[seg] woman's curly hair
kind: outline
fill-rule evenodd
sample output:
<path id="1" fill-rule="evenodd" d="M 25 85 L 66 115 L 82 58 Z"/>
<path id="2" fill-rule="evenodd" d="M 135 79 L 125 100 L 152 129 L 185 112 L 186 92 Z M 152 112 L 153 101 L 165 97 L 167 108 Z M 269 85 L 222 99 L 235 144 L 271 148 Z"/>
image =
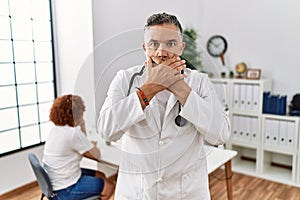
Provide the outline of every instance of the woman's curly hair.
<path id="1" fill-rule="evenodd" d="M 67 94 L 69 95 L 64 95 L 59 97 L 55 99 L 51 108 L 49 117 L 52 122 L 56 125 L 62 126 L 67 125 L 72 126 L 70 127 L 75 127 L 82 118 L 85 110 L 85 106 L 83 101 L 80 96 L 75 95 Z"/>

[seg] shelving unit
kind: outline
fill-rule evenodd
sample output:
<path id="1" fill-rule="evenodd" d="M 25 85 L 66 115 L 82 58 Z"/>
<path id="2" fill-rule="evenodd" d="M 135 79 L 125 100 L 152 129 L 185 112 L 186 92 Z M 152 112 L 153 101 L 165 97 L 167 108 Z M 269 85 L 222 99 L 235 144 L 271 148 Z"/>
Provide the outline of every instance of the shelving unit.
<path id="1" fill-rule="evenodd" d="M 298 149 L 298 144 L 299 122 L 299 117 L 277 115 L 263 114 L 262 118 L 263 122 L 262 131 L 262 158 L 264 162 L 261 167 L 262 171 L 261 172 L 264 178 L 292 185 L 299 185 L 296 180 L 297 178 L 297 171 Z"/>
<path id="2" fill-rule="evenodd" d="M 262 152 L 262 158 L 263 162 L 262 163 L 260 177 L 270 180 L 287 184 L 292 185 L 296 185 L 296 155 L 294 154 L 285 154 L 272 151 L 264 150 Z M 279 162 L 280 163 L 273 164 L 276 160 L 276 157 Z"/>
<path id="3" fill-rule="evenodd" d="M 250 175 L 255 176 L 259 173 L 258 170 L 259 157 L 258 154 L 258 149 L 254 147 L 248 147 L 241 144 L 241 145 L 232 144 L 230 149 L 232 149 L 238 152 L 238 155 L 233 159 L 233 163 L 232 165 L 233 171 L 236 171 L 241 173 Z"/>
<path id="4" fill-rule="evenodd" d="M 226 144 L 226 148 L 236 150 L 238 154 L 233 161 L 233 171 L 291 185 L 300 186 L 300 150 L 298 142 L 299 126 L 299 117 L 265 114 L 262 113 L 263 99 L 263 93 L 272 90 L 272 83 L 270 79 L 253 80 L 241 79 L 230 79 L 212 78 L 211 80 L 215 85 L 218 96 L 224 107 L 224 109 L 228 109 L 232 127 L 231 140 Z"/>

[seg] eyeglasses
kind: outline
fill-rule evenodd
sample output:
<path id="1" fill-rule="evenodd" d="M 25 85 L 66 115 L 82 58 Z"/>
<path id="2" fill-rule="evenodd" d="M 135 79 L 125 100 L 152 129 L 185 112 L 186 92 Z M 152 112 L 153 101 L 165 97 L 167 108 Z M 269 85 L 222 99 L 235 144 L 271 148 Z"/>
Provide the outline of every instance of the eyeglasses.
<path id="1" fill-rule="evenodd" d="M 146 44 L 146 47 L 153 50 L 156 50 L 160 48 L 168 50 L 170 50 L 178 48 L 180 43 L 179 42 L 175 40 L 161 41 L 156 40 L 152 40 Z"/>

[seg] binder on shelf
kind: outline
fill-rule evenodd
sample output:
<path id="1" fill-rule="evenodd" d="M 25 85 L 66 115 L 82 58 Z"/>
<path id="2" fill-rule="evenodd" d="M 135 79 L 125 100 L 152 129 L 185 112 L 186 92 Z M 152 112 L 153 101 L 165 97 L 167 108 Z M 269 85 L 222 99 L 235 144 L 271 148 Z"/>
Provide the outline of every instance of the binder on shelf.
<path id="1" fill-rule="evenodd" d="M 240 84 L 234 84 L 233 87 L 233 108 L 235 109 L 239 109 L 240 107 Z"/>
<path id="2" fill-rule="evenodd" d="M 248 110 L 252 110 L 253 108 L 253 86 L 251 85 L 246 85 L 246 109 Z"/>
<path id="3" fill-rule="evenodd" d="M 271 120 L 271 126 L 270 135 L 271 133 L 270 138 L 271 138 L 270 143 L 274 146 L 278 146 L 279 129 L 279 120 Z"/>
<path id="4" fill-rule="evenodd" d="M 264 92 L 263 95 L 263 113 L 275 114 L 280 115 L 285 115 L 286 113 L 286 102 L 287 96 L 285 95 L 273 95 L 269 93 L 271 92 Z"/>
<path id="5" fill-rule="evenodd" d="M 240 84 L 240 108 L 238 108 L 242 110 L 246 109 L 246 86 L 248 85 L 244 84 Z"/>
<path id="6" fill-rule="evenodd" d="M 246 142 L 250 142 L 251 132 L 251 117 L 244 117 L 244 135 L 243 139 L 245 139 L 242 141 Z"/>
<path id="7" fill-rule="evenodd" d="M 254 110 L 258 110 L 259 108 L 260 103 L 258 102 L 262 101 L 260 99 L 260 86 L 258 85 L 254 85 L 252 86 L 253 90 L 252 88 L 253 92 L 253 98 L 252 98 L 253 100 L 252 105 L 253 103 L 253 108 Z"/>
<path id="8" fill-rule="evenodd" d="M 245 128 L 244 121 L 244 117 L 242 116 L 238 116 L 239 120 L 239 125 L 238 134 L 238 138 L 236 138 L 240 141 L 243 141 L 244 137 L 244 126 Z"/>
<path id="9" fill-rule="evenodd" d="M 287 147 L 292 148 L 293 148 L 296 143 L 295 142 L 295 133 L 296 135 L 295 126 L 295 122 L 291 121 L 288 121 L 287 124 Z"/>
<path id="10" fill-rule="evenodd" d="M 287 121 L 281 120 L 279 122 L 279 146 L 282 147 L 286 147 L 287 135 Z"/>
<path id="11" fill-rule="evenodd" d="M 284 115 L 286 114 L 286 96 L 280 96 L 277 98 L 276 105 L 276 112 L 273 114 Z"/>
<path id="12" fill-rule="evenodd" d="M 279 96 L 280 95 L 271 95 L 270 102 L 270 112 L 268 113 L 272 114 L 276 114 L 276 107 Z"/>
<path id="13" fill-rule="evenodd" d="M 233 124 L 232 126 L 233 134 L 232 138 L 235 140 L 238 140 L 238 136 L 239 132 L 238 134 L 239 130 L 239 117 L 237 115 L 233 115 Z"/>
<path id="14" fill-rule="evenodd" d="M 265 119 L 265 126 L 263 135 L 264 137 L 264 143 L 266 144 L 270 144 L 271 136 L 271 131 L 272 121 L 269 119 Z"/>
<path id="15" fill-rule="evenodd" d="M 273 114 L 280 114 L 281 108 L 281 96 L 279 96 L 276 98 L 275 111 Z"/>
<path id="16" fill-rule="evenodd" d="M 279 101 L 280 105 L 279 113 L 277 114 L 284 115 L 286 114 L 286 106 L 287 96 L 285 95 L 283 96 L 281 96 Z"/>
<path id="17" fill-rule="evenodd" d="M 270 98 L 270 93 L 268 90 L 267 92 L 263 92 L 263 113 L 268 113 L 269 112 Z"/>
<path id="18" fill-rule="evenodd" d="M 252 117 L 250 118 L 251 122 L 251 135 L 250 139 L 251 143 L 256 143 L 258 142 L 259 134 L 259 127 L 258 118 L 256 117 Z"/>

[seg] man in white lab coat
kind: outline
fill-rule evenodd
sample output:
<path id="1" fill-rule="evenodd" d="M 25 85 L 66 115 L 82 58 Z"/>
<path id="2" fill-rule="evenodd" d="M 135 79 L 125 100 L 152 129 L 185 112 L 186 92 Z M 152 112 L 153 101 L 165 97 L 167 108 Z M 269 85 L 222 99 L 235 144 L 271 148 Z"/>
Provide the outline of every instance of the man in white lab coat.
<path id="1" fill-rule="evenodd" d="M 104 139 L 110 141 L 119 140 L 122 136 L 122 155 L 116 189 L 115 200 L 124 199 L 133 200 L 137 199 L 158 200 L 171 200 L 184 199 L 188 200 L 199 199 L 203 200 L 210 199 L 206 158 L 204 148 L 204 140 L 214 145 L 223 144 L 230 138 L 230 124 L 228 116 L 219 102 L 215 89 L 207 75 L 187 68 L 184 60 L 179 57 L 183 51 L 185 44 L 182 40 L 182 27 L 175 16 L 160 12 L 149 17 L 145 26 L 143 49 L 147 59 L 143 65 L 119 71 L 113 80 L 109 88 L 106 99 L 101 109 L 98 121 L 98 128 Z"/>

